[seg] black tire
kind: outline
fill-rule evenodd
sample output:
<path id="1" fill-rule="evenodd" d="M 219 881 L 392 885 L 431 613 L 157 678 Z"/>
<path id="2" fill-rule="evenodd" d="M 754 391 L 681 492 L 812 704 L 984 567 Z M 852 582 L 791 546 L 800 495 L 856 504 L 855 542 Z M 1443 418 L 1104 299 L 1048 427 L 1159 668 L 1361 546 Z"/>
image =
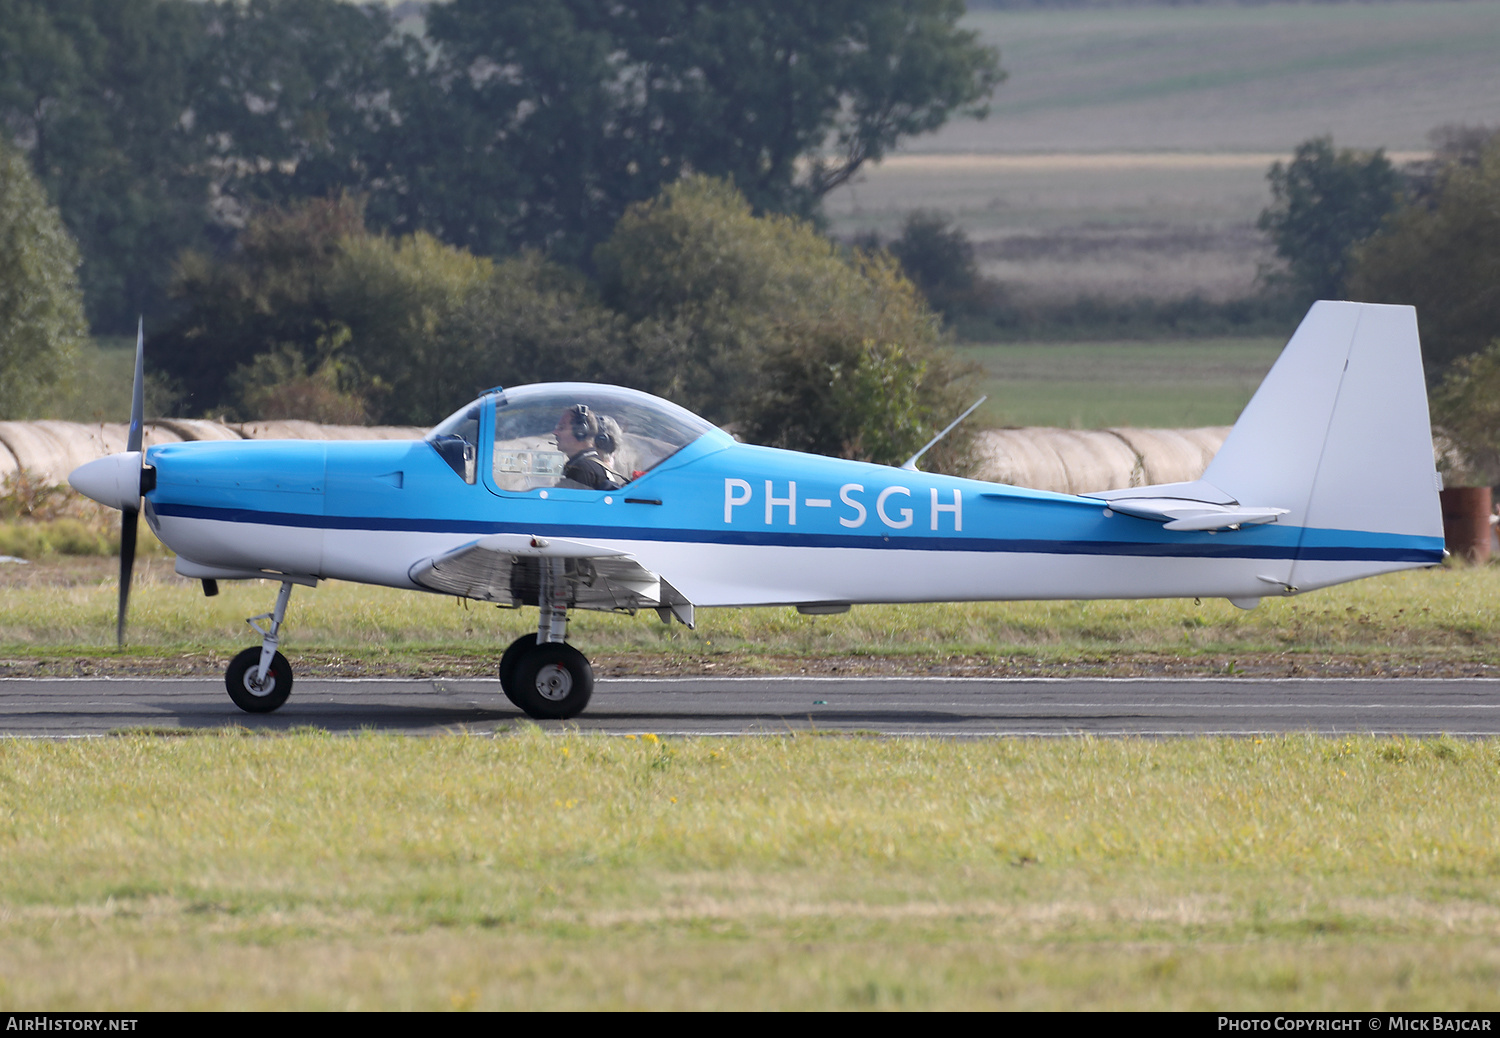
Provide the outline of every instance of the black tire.
<path id="1" fill-rule="evenodd" d="M 536 719 L 564 719 L 574 717 L 583 711 L 591 698 L 594 681 L 592 669 L 587 659 L 577 649 L 563 643 L 544 643 L 535 646 L 519 659 L 514 675 L 514 702 L 529 716 Z"/>
<path id="2" fill-rule="evenodd" d="M 500 659 L 498 674 L 505 695 L 516 706 L 521 707 L 514 693 L 514 676 L 517 664 L 525 653 L 537 645 L 536 635 L 532 633 L 521 636 L 511 643 Z"/>
<path id="3" fill-rule="evenodd" d="M 293 682 L 292 670 L 286 658 L 279 652 L 274 653 L 270 666 L 269 682 L 259 686 L 250 679 L 259 668 L 262 649 L 257 646 L 243 650 L 230 663 L 226 671 L 226 688 L 235 705 L 248 713 L 268 713 L 276 710 L 285 703 L 291 691 Z"/>

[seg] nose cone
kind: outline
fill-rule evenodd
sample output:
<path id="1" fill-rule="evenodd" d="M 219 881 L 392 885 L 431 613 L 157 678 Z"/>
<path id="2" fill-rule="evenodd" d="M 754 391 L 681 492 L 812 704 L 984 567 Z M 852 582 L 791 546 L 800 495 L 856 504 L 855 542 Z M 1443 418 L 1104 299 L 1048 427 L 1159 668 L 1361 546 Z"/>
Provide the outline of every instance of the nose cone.
<path id="1" fill-rule="evenodd" d="M 142 461 L 141 451 L 114 454 L 89 462 L 75 469 L 68 477 L 69 484 L 81 494 L 109 507 L 122 510 L 138 510 L 140 506 Z"/>

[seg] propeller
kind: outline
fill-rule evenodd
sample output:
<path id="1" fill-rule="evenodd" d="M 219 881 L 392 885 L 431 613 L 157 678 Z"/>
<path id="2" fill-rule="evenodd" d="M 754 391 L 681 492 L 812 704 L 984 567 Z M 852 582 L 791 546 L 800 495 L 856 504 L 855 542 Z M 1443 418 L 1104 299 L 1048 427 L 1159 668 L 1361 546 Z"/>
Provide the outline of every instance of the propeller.
<path id="1" fill-rule="evenodd" d="M 137 540 L 140 495 L 146 488 L 142 485 L 134 496 L 132 507 L 122 507 L 120 562 L 120 575 L 117 618 L 117 644 L 123 647 L 128 603 Z M 126 451 L 141 454 L 143 438 L 144 385 L 143 362 L 143 315 L 138 324 L 138 333 L 133 382 L 131 412 Z"/>
<path id="2" fill-rule="evenodd" d="M 156 487 L 156 469 L 145 464 L 143 449 L 144 375 L 143 318 L 138 326 L 130 424 L 127 436 L 127 450 L 90 461 L 74 469 L 67 480 L 81 495 L 122 512 L 121 527 L 120 577 L 117 619 L 117 643 L 123 645 L 131 578 L 137 543 L 137 535 L 142 496 Z"/>

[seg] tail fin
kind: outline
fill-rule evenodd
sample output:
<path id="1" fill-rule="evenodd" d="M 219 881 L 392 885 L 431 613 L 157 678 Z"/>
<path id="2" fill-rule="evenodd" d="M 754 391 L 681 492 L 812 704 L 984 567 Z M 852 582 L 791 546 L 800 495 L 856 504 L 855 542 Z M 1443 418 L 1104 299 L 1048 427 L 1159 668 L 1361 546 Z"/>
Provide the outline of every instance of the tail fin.
<path id="1" fill-rule="evenodd" d="M 1254 501 L 1288 508 L 1282 523 L 1304 527 L 1441 538 L 1442 526 L 1429 416 L 1415 313 L 1412 307 L 1323 301 L 1314 304 L 1202 477 L 1242 502 Z"/>
<path id="2" fill-rule="evenodd" d="M 1279 513 L 1272 522 L 1302 529 L 1294 557 L 1264 570 L 1263 581 L 1304 589 L 1440 560 L 1442 523 L 1415 312 L 1412 307 L 1324 301 L 1314 304 L 1199 481 L 1097 495 L 1128 512 L 1139 498 L 1160 512 L 1165 500 L 1204 502 L 1204 510 L 1241 508 L 1242 514 Z"/>

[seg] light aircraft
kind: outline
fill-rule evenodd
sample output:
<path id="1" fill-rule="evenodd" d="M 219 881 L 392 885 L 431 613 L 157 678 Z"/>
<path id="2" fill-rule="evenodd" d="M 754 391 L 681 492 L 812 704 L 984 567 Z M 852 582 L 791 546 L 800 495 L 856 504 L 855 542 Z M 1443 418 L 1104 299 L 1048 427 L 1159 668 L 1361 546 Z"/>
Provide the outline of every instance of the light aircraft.
<path id="1" fill-rule="evenodd" d="M 539 384 L 488 391 L 414 442 L 245 441 L 165 444 L 142 451 L 142 376 L 139 338 L 128 450 L 76 468 L 69 480 L 81 493 L 123 512 L 119 633 L 123 634 L 138 512 L 177 556 L 176 571 L 215 595 L 218 580 L 268 579 L 281 583 L 272 611 L 249 621 L 264 637 L 232 660 L 225 677 L 230 698 L 246 712 L 271 712 L 286 702 L 294 675 L 278 647 L 291 589 L 337 579 L 539 608 L 539 622 L 504 651 L 498 670 L 506 696 L 532 718 L 568 718 L 586 708 L 594 683 L 588 659 L 565 641 L 569 609 L 654 611 L 691 626 L 697 606 L 794 606 L 805 613 L 840 613 L 859 603 L 1215 596 L 1249 609 L 1267 595 L 1290 595 L 1367 576 L 1441 563 L 1444 544 L 1415 312 L 1407 307 L 1320 301 L 1312 308 L 1200 480 L 1074 496 L 919 472 L 913 460 L 901 469 L 744 444 L 673 403 L 632 390 L 595 384 Z M 621 436 L 607 462 L 621 486 L 590 490 L 562 477 L 565 459 L 554 442 L 560 416 L 581 410 L 616 421 Z"/>

